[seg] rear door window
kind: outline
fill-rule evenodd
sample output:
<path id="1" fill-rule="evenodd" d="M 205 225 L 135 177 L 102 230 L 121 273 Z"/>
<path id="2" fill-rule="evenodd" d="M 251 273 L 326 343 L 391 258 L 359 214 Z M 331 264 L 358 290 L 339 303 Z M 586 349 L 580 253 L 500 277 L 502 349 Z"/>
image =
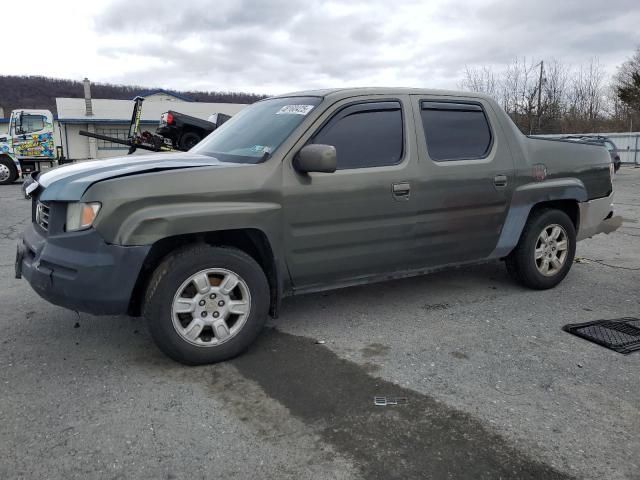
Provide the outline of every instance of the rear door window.
<path id="1" fill-rule="evenodd" d="M 349 169 L 395 165 L 401 162 L 404 148 L 402 111 L 400 103 L 395 101 L 386 101 L 351 105 L 339 111 L 314 137 L 312 143 L 331 145 L 337 149 L 337 169 Z"/>
<path id="2" fill-rule="evenodd" d="M 481 159 L 487 156 L 492 144 L 492 136 L 490 127 L 483 109 L 480 105 L 472 103 L 458 103 L 423 101 L 421 105 L 421 115 L 424 133 L 429 154 L 432 160 L 440 162 L 462 160 Z"/>

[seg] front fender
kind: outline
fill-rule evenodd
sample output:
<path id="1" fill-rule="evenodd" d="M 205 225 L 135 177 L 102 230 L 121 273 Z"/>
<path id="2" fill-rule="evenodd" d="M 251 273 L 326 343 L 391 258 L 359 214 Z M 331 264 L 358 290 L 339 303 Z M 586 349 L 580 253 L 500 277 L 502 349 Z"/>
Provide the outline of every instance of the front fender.
<path id="1" fill-rule="evenodd" d="M 567 178 L 563 179 L 556 179 L 539 182 L 527 183 L 516 188 L 513 193 L 511 204 L 496 247 L 489 258 L 501 258 L 507 255 L 514 249 L 518 242 L 532 208 L 539 203 L 557 200 L 574 200 L 578 202 L 584 202 L 588 200 L 588 196 L 586 188 L 582 181 L 576 178 Z"/>
<path id="2" fill-rule="evenodd" d="M 274 203 L 252 202 L 191 202 L 172 205 L 149 206 L 140 209 L 131 214 L 121 222 L 113 239 L 113 243 L 121 245 L 150 245 L 161 239 L 172 236 L 234 229 L 255 228 L 263 231 L 272 242 L 277 241 L 281 215 L 281 205 Z"/>
<path id="3" fill-rule="evenodd" d="M 287 276 L 288 271 L 284 260 L 281 221 L 281 204 L 267 202 L 190 202 L 171 205 L 150 206 L 138 209 L 122 220 L 115 232 L 113 243 L 121 245 L 152 245 L 161 240 L 168 238 L 193 234 L 204 237 L 208 234 L 216 232 L 246 230 L 259 231 L 263 233 L 273 256 L 274 270 L 271 313 L 276 316 L 281 297 L 290 282 Z M 100 225 L 95 227 L 100 233 Z"/>

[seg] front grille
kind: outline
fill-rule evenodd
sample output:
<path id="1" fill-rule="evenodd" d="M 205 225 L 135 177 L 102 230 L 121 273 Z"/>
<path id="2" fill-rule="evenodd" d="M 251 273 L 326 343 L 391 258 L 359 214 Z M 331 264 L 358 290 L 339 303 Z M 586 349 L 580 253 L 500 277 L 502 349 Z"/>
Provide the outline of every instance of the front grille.
<path id="1" fill-rule="evenodd" d="M 35 218 L 36 222 L 40 227 L 46 231 L 50 230 L 49 229 L 50 213 L 50 207 L 46 204 L 42 202 L 38 201 L 36 207 L 36 213 Z"/>

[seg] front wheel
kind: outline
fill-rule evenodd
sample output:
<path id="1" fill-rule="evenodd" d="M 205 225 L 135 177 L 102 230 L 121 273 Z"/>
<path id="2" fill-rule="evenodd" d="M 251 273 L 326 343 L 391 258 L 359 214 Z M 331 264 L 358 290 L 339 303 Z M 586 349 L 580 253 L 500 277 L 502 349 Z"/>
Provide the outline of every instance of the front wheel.
<path id="1" fill-rule="evenodd" d="M 15 163 L 10 158 L 4 157 L 0 157 L 0 185 L 5 185 L 13 183 L 17 179 L 18 173 Z"/>
<path id="2" fill-rule="evenodd" d="M 542 209 L 532 213 L 525 226 L 518 244 L 511 254 L 506 258 L 507 269 L 514 279 L 525 286 L 535 289 L 547 289 L 552 288 L 562 281 L 569 271 L 574 260 L 576 245 L 576 234 L 574 225 L 568 215 L 562 211 L 553 209 Z"/>
<path id="3" fill-rule="evenodd" d="M 208 364 L 226 360 L 239 354 L 251 344 L 263 328 L 268 312 L 270 296 L 268 281 L 262 269 L 252 257 L 235 248 L 203 246 L 187 248 L 171 255 L 160 264 L 152 276 L 145 298 L 144 314 L 155 342 L 164 353 L 176 361 L 190 365 Z"/>

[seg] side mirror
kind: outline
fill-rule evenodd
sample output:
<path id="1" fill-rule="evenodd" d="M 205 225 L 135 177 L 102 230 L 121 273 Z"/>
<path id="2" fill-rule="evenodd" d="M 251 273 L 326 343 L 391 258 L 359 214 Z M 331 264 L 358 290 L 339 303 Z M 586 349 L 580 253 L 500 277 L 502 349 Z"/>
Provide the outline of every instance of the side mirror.
<path id="1" fill-rule="evenodd" d="M 305 173 L 315 172 L 328 173 L 335 173 L 337 165 L 337 157 L 336 150 L 334 146 L 319 144 L 311 144 L 305 146 L 299 151 L 294 160 L 293 165 L 298 172 Z"/>
<path id="2" fill-rule="evenodd" d="M 15 116 L 15 134 L 22 134 L 23 132 L 22 125 L 22 121 L 23 113 L 21 112 Z"/>

